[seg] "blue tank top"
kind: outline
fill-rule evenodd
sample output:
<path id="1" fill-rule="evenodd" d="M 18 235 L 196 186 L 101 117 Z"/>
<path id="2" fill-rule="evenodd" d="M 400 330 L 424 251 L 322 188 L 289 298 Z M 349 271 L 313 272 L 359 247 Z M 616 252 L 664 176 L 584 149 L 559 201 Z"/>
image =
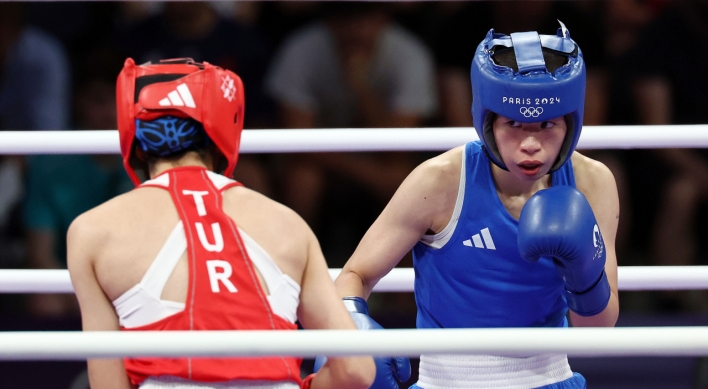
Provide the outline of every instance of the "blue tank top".
<path id="1" fill-rule="evenodd" d="M 480 142 L 469 142 L 465 147 L 465 172 L 466 178 L 463 203 L 459 218 L 449 241 L 440 248 L 433 248 L 419 241 L 413 248 L 413 257 L 415 272 L 415 284 L 414 291 L 418 310 L 417 328 L 541 327 L 567 327 L 566 314 L 568 310 L 563 291 L 564 287 L 562 279 L 558 274 L 550 257 L 543 257 L 536 263 L 527 263 L 519 254 L 517 244 L 518 221 L 509 214 L 498 197 L 491 171 L 491 162 L 484 152 Z M 570 160 L 551 176 L 551 186 L 566 185 L 576 187 L 572 164 Z"/>

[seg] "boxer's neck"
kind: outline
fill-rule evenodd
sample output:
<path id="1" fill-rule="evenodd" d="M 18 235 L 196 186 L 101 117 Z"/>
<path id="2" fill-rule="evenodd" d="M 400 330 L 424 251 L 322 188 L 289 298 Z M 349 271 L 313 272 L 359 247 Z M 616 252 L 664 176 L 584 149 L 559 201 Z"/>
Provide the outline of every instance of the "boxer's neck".
<path id="1" fill-rule="evenodd" d="M 150 178 L 152 179 L 157 176 L 170 169 L 178 167 L 194 166 L 203 167 L 207 169 L 212 169 L 209 163 L 206 162 L 204 158 L 194 151 L 191 151 L 186 153 L 178 159 L 158 159 L 150 169 Z"/>

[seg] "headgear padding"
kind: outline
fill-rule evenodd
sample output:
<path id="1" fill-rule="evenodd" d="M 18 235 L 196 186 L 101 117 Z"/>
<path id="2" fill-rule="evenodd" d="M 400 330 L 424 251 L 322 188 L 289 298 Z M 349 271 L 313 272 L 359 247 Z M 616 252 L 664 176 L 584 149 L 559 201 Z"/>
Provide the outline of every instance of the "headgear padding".
<path id="1" fill-rule="evenodd" d="M 206 63 L 197 63 L 190 59 L 164 60 L 157 64 L 136 65 L 132 59 L 128 57 L 117 81 L 117 112 L 121 151 L 127 172 L 136 185 L 141 184 L 135 172 L 135 166 L 141 163 L 133 154 L 136 129 L 136 120 L 149 121 L 166 116 L 194 119 L 202 125 L 206 134 L 226 160 L 226 167 L 222 173 L 228 177 L 233 173 L 238 157 L 238 153 L 244 118 L 244 89 L 241 79 L 234 73 Z"/>
<path id="2" fill-rule="evenodd" d="M 509 36 L 489 31 L 486 37 L 477 47 L 471 67 L 471 78 L 473 94 L 472 112 L 474 125 L 488 156 L 496 165 L 507 170 L 499 153 L 493 133 L 493 121 L 496 114 L 523 123 L 540 122 L 563 116 L 567 124 L 567 132 L 558 157 L 550 171 L 558 170 L 571 156 L 577 144 L 582 127 L 586 77 L 585 64 L 579 47 L 571 38 L 563 23 L 555 35 L 540 35 L 536 32 L 513 33 Z M 503 66 L 495 62 L 495 56 L 506 51 L 516 61 L 516 67 Z M 563 58 L 563 63 L 557 68 L 549 66 L 549 60 Z"/>

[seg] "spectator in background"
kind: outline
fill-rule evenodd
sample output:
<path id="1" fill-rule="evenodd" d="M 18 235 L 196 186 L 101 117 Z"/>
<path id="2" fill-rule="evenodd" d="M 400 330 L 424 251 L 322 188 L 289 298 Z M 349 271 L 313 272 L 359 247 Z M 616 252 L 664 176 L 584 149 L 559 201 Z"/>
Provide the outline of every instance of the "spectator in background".
<path id="1" fill-rule="evenodd" d="M 26 25 L 24 21 L 24 4 L 0 2 L 0 130 L 60 130 L 66 128 L 68 119 L 69 73 L 68 62 L 63 48 L 53 37 L 33 27 Z M 13 244 L 9 241 L 21 239 L 21 235 L 12 215 L 16 213 L 20 199 L 23 193 L 22 174 L 23 159 L 20 157 L 0 155 L 0 252 L 7 253 L 4 246 Z M 10 261 L 6 258 L 0 258 L 1 262 Z"/>
<path id="2" fill-rule="evenodd" d="M 66 269 L 66 250 L 65 237 L 70 223 L 80 214 L 132 188 L 132 184 L 123 170 L 120 157 L 113 155 L 40 155 L 29 157 L 27 165 L 27 192 L 23 215 L 27 236 L 27 259 L 30 269 Z M 108 51 L 100 50 L 89 54 L 78 66 L 75 78 L 74 119 L 77 130 L 116 129 L 115 91 L 115 79 L 122 66 L 122 57 Z M 45 295 L 30 295 L 27 308 L 29 313 L 39 316 L 59 316 L 72 313 L 79 314 L 74 295 Z"/>
<path id="3" fill-rule="evenodd" d="M 270 50 L 266 37 L 254 26 L 247 26 L 221 16 L 212 5 L 206 2 L 169 2 L 164 5 L 163 12 L 135 25 L 115 39 L 126 55 L 132 58 L 138 63 L 156 62 L 164 58 L 192 58 L 200 63 L 204 61 L 234 71 L 240 75 L 244 83 L 248 113 L 245 117 L 245 128 L 269 128 L 275 124 L 273 106 L 262 90 L 263 76 L 269 60 Z M 265 195 L 272 195 L 270 178 L 266 168 L 267 161 L 266 156 L 242 155 L 235 173 L 235 177 L 251 188 Z"/>
<path id="4" fill-rule="evenodd" d="M 262 92 L 263 73 L 269 58 L 269 47 L 264 35 L 257 28 L 247 27 L 232 20 L 224 18 L 207 2 L 169 2 L 164 5 L 163 12 L 149 18 L 131 28 L 117 38 L 117 42 L 127 56 L 131 57 L 138 63 L 151 61 L 156 62 L 164 58 L 192 58 L 196 61 L 206 61 L 224 68 L 235 69 L 242 77 L 246 91 L 246 99 L 249 103 L 249 114 L 246 120 L 251 127 L 264 125 L 272 120 Z"/>
<path id="5" fill-rule="evenodd" d="M 287 128 L 398 127 L 419 127 L 435 112 L 437 107 L 433 59 L 421 42 L 409 33 L 390 21 L 384 5 L 372 3 L 331 2 L 324 5 L 325 19 L 314 23 L 293 34 L 281 48 L 267 76 L 267 90 L 278 102 L 283 126 Z M 284 202 L 305 218 L 318 233 L 325 233 L 323 215 L 350 221 L 360 218 L 361 231 L 348 231 L 343 233 L 353 246 L 400 183 L 415 165 L 411 153 L 376 153 L 372 154 L 322 153 L 314 155 L 298 155 L 288 158 L 286 172 L 283 176 Z M 353 248 L 336 244 L 346 256 Z M 328 212 L 329 203 L 337 204 L 332 212 Z M 323 238 L 323 249 L 327 243 L 326 234 Z M 341 214 L 345 207 L 351 214 Z M 334 201 L 335 196 L 344 196 Z"/>
<path id="6" fill-rule="evenodd" d="M 267 1 L 263 2 L 253 2 L 260 6 L 258 24 L 268 35 L 273 44 L 277 46 L 294 31 L 320 18 L 321 16 L 323 2 L 313 1 Z"/>
<path id="7" fill-rule="evenodd" d="M 634 75 L 633 70 L 624 64 L 627 55 L 636 44 L 640 31 L 657 16 L 667 0 L 617 0 L 595 4 L 599 10 L 604 21 L 605 35 L 605 57 L 603 87 L 606 91 L 605 98 L 604 115 L 608 124 L 619 125 L 636 125 L 631 87 L 631 83 Z M 636 192 L 643 191 L 641 180 L 636 180 L 645 172 L 635 171 L 635 163 L 637 156 L 649 152 L 644 150 L 598 150 L 593 152 L 594 158 L 603 160 L 614 173 L 618 186 L 622 215 L 617 238 L 617 248 L 626 265 L 646 264 L 647 255 L 643 252 L 646 245 L 646 238 L 649 234 L 647 227 L 651 223 L 647 218 L 646 208 L 641 202 L 637 202 Z"/>
<path id="8" fill-rule="evenodd" d="M 708 1 L 704 1 L 672 3 L 666 12 L 645 29 L 635 49 L 629 53 L 627 66 L 634 71 L 635 76 L 632 88 L 640 124 L 708 124 L 708 72 Z M 641 190 L 661 194 L 656 205 L 657 213 L 650 241 L 651 252 L 657 265 L 686 265 L 695 264 L 705 255 L 707 247 L 699 245 L 697 237 L 708 233 L 705 214 L 708 197 L 708 152 L 704 149 L 664 149 L 651 151 L 655 160 L 644 158 L 641 162 L 641 170 L 646 172 Z M 681 309 L 689 308 L 707 310 L 705 292 L 700 292 L 695 299 L 685 299 L 678 295 L 663 293 L 660 308 Z"/>
<path id="9" fill-rule="evenodd" d="M 65 129 L 68 123 L 69 65 L 63 48 L 54 38 L 34 28 L 23 23 L 22 3 L 0 3 L 0 68 L 2 72 L 0 82 L 0 128 L 7 130 L 52 130 Z"/>

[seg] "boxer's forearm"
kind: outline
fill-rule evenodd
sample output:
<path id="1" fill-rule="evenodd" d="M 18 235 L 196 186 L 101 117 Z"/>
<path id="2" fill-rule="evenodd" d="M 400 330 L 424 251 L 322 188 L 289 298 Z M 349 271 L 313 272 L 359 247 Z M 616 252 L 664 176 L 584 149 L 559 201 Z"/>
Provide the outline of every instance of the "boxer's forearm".
<path id="1" fill-rule="evenodd" d="M 88 366 L 89 380 L 92 388 L 101 389 L 135 389 L 138 387 L 131 384 L 127 376 L 122 359 L 88 359 Z"/>

